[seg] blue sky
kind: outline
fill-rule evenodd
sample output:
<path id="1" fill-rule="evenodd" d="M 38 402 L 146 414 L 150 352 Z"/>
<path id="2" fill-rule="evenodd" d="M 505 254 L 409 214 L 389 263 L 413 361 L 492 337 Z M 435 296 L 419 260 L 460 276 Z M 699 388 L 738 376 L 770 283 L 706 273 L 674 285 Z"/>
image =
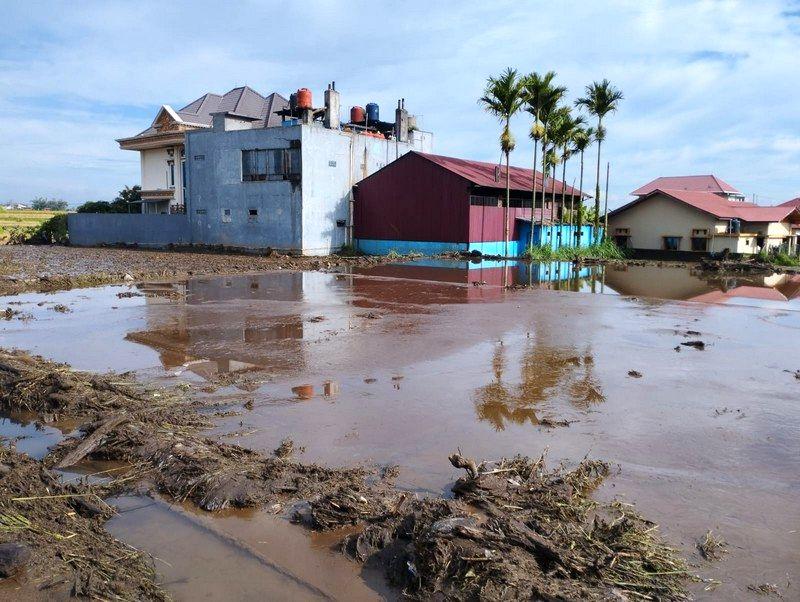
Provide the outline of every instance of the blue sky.
<path id="1" fill-rule="evenodd" d="M 114 140 L 147 128 L 161 103 L 181 107 L 207 91 L 222 93 L 244 83 L 265 94 L 310 87 L 319 99 L 327 81 L 336 80 L 345 107 L 377 101 L 386 115 L 400 96 L 434 136 L 434 152 L 497 162 L 499 124 L 476 104 L 487 78 L 509 65 L 525 72 L 555 70 L 574 100 L 591 80 L 608 78 L 626 94 L 618 113 L 608 119 L 603 159 L 611 162 L 611 207 L 626 201 L 628 192 L 656 176 L 714 173 L 765 205 L 800 196 L 800 2 L 787 0 L 548 2 L 495 1 L 375 2 L 193 2 L 15 2 L 4 5 L 4 33 L 0 47 L 0 200 L 26 201 L 37 196 L 60 197 L 73 203 L 112 198 L 123 185 L 139 183 L 138 153 L 119 150 Z M 518 144 L 511 163 L 528 167 L 533 159 L 525 116 L 512 123 Z M 577 176 L 577 161 L 570 162 L 567 181 Z M 591 174 L 584 188 L 594 188 Z"/>

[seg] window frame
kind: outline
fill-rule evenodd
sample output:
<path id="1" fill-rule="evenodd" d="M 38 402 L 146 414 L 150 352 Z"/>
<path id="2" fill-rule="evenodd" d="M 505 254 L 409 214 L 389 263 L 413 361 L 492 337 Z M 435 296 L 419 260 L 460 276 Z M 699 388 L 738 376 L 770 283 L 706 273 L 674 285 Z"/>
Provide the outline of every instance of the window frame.
<path id="1" fill-rule="evenodd" d="M 302 172 L 300 147 L 297 148 L 264 148 L 240 149 L 240 164 L 241 182 L 283 181 L 297 178 Z"/>
<path id="2" fill-rule="evenodd" d="M 680 251 L 681 242 L 683 237 L 682 236 L 668 235 L 664 235 L 662 238 L 662 250 L 671 251 Z M 667 239 L 676 239 L 676 245 L 674 249 L 669 247 L 667 243 Z"/>

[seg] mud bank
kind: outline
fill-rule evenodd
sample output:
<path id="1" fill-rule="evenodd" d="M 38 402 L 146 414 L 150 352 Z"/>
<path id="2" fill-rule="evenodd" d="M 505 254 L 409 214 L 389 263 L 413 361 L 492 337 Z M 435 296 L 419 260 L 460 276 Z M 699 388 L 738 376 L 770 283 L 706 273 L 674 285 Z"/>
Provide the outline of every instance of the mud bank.
<path id="1" fill-rule="evenodd" d="M 300 270 L 322 270 L 345 266 L 357 266 L 366 267 L 390 261 L 397 262 L 398 258 L 359 256 L 298 257 L 274 253 L 268 256 L 175 251 L 158 251 L 124 248 L 83 248 L 53 245 L 48 246 L 17 245 L 13 246 L 0 246 L 0 296 L 31 291 L 46 292 L 140 280 L 182 278 L 194 275 L 237 274 L 279 269 Z"/>
<path id="2" fill-rule="evenodd" d="M 49 468 L 67 468 L 85 459 L 122 461 L 131 467 L 124 481 L 128 486 L 151 487 L 175 500 L 188 501 L 209 512 L 231 507 L 267 507 L 315 530 L 334 530 L 350 524 L 361 530 L 344 538 L 342 549 L 354 560 L 383 568 L 390 582 L 418 600 L 440 595 L 448 599 L 609 599 L 629 596 L 679 600 L 685 596 L 683 585 L 690 576 L 685 562 L 657 536 L 657 527 L 636 514 L 628 504 L 595 501 L 590 494 L 612 470 L 606 463 L 587 459 L 575 467 L 547 468 L 544 456 L 536 459 L 521 457 L 482 464 L 454 453 L 449 463 L 467 472 L 452 488 L 453 499 L 417 496 L 393 486 L 393 467 L 333 469 L 291 460 L 292 445 L 287 441 L 270 456 L 202 436 L 207 423 L 202 404 L 185 398 L 177 391 L 147 388 L 125 377 L 74 372 L 64 366 L 18 352 L 0 352 L 0 407 L 35 412 L 44 421 L 68 417 L 83 422 L 79 436 L 65 440 L 39 463 L 15 454 L 2 480 L 2 508 L 12 508 L 21 489 L 51 492 L 48 504 L 37 506 L 41 521 L 61 521 L 65 515 L 90 514 L 94 531 L 85 526 L 82 533 L 113 542 L 102 552 L 86 544 L 77 564 L 50 542 L 57 531 L 44 527 L 1 531 L 0 542 L 24 542 L 41 561 L 42 571 L 69 575 L 73 593 L 107 597 L 107 593 L 157 599 L 164 594 L 155 584 L 154 571 L 143 555 L 131 551 L 126 557 L 131 564 L 117 575 L 104 570 L 109 555 L 122 546 L 101 529 L 107 508 L 84 498 L 108 495 L 110 490 L 70 489 L 66 496 Z M 91 577 L 98 575 L 109 590 L 94 591 Z"/>

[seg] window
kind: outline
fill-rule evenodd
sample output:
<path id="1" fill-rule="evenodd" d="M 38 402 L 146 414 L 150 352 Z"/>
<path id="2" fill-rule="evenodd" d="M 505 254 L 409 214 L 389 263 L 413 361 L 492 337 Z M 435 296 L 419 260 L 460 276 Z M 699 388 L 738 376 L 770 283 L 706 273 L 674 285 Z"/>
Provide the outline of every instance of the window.
<path id="1" fill-rule="evenodd" d="M 630 228 L 615 228 L 614 240 L 615 244 L 620 248 L 630 248 Z"/>
<path id="2" fill-rule="evenodd" d="M 344 228 L 342 227 L 346 227 L 346 220 L 342 219 L 338 219 L 336 222 L 337 227 Z"/>
<path id="3" fill-rule="evenodd" d="M 174 160 L 167 160 L 167 186 L 170 188 L 174 188 L 175 184 L 175 165 Z"/>
<path id="4" fill-rule="evenodd" d="M 251 207 L 248 211 L 248 220 L 249 222 L 253 222 L 258 221 L 258 209 L 252 208 Z"/>
<path id="5" fill-rule="evenodd" d="M 301 173 L 300 148 L 291 149 L 255 149 L 242 151 L 242 181 L 277 181 L 284 180 Z"/>
<path id="6" fill-rule="evenodd" d="M 222 222 L 225 223 L 230 223 L 231 221 L 231 209 L 227 208 L 223 209 L 222 210 Z"/>
<path id="7" fill-rule="evenodd" d="M 499 198 L 492 196 L 470 195 L 470 205 L 475 206 L 488 206 L 497 207 L 501 206 L 501 202 Z"/>
<path id="8" fill-rule="evenodd" d="M 617 247 L 625 249 L 625 248 L 629 248 L 630 244 L 630 236 L 624 235 L 614 235 L 614 241 Z"/>
<path id="9" fill-rule="evenodd" d="M 205 155 L 203 154 L 199 154 L 194 156 L 194 160 L 197 161 L 201 161 L 205 160 Z"/>
<path id="10" fill-rule="evenodd" d="M 682 237 L 678 236 L 664 236 L 663 239 L 663 250 L 675 251 L 679 250 Z"/>
<path id="11" fill-rule="evenodd" d="M 709 239 L 708 234 L 708 229 L 692 229 L 691 246 L 691 250 L 697 252 L 708 252 L 708 243 Z"/>

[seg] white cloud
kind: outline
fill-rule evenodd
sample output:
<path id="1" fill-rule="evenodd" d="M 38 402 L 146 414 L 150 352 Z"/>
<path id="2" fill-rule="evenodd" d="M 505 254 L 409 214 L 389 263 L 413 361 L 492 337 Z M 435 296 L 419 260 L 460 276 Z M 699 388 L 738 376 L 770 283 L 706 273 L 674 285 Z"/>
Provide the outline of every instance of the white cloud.
<path id="1" fill-rule="evenodd" d="M 487 76 L 509 65 L 524 71 L 556 70 L 574 100 L 591 80 L 608 77 L 627 95 L 618 113 L 608 120 L 608 137 L 603 156 L 612 163 L 611 206 L 623 201 L 627 192 L 658 175 L 713 172 L 747 192 L 778 200 L 800 194 L 798 178 L 800 116 L 796 108 L 800 90 L 797 30 L 800 19 L 786 14 L 794 7 L 784 1 L 639 1 L 535 3 L 419 2 L 396 3 L 312 1 L 300 4 L 245 2 L 223 4 L 200 0 L 192 2 L 149 2 L 19 3 L 5 10 L 7 37 L 0 42 L 0 197 L 22 200 L 42 194 L 78 200 L 110 197 L 125 184 L 137 181 L 137 155 L 119 150 L 112 140 L 144 129 L 160 103 L 183 105 L 206 91 L 222 92 L 245 83 L 265 93 L 307 86 L 321 91 L 329 80 L 336 80 L 345 105 L 375 100 L 389 113 L 401 95 L 435 135 L 436 152 L 497 161 L 497 123 L 476 104 Z M 514 120 L 518 146 L 513 161 L 526 165 L 532 156 L 524 117 Z"/>

